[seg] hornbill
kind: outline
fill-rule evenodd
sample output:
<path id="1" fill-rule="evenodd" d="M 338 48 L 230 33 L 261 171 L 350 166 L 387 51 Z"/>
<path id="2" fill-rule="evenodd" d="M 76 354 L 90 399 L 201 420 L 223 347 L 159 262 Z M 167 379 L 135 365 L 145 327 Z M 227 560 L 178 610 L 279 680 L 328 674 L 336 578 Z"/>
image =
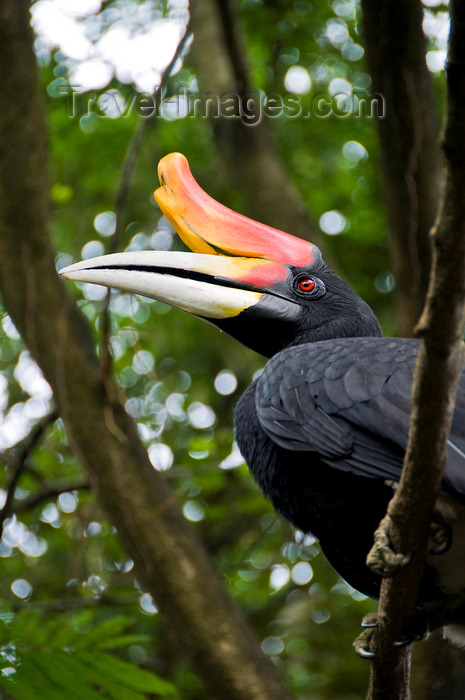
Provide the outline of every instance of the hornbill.
<path id="1" fill-rule="evenodd" d="M 167 303 L 209 321 L 270 360 L 239 401 L 235 413 L 235 432 L 240 451 L 262 490 L 277 511 L 299 529 L 317 537 L 329 562 L 351 586 L 369 596 L 378 597 L 382 570 L 367 568 L 366 560 L 374 535 L 400 478 L 408 433 L 413 369 L 419 345 L 417 340 L 381 337 L 380 327 L 372 309 L 326 266 L 316 245 L 242 216 L 211 199 L 194 180 L 184 155 L 173 153 L 160 160 L 159 169 L 160 188 L 154 194 L 161 209 L 191 252 L 146 251 L 117 253 L 79 262 L 60 270 L 64 277 L 134 292 Z M 433 626 L 452 621 L 465 623 L 465 616 L 458 613 L 465 600 L 465 373 L 461 378 L 448 448 L 448 459 L 436 507 L 420 600 L 425 616 L 436 620 Z"/>

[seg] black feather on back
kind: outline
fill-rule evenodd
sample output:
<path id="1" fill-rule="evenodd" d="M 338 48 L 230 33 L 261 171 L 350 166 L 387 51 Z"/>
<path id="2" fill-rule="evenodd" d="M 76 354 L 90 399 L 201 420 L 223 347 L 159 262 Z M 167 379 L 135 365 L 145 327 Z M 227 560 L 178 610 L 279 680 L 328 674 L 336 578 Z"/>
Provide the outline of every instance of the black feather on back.
<path id="1" fill-rule="evenodd" d="M 399 481 L 408 436 L 413 372 L 419 345 L 415 339 L 368 338 L 335 339 L 287 348 L 271 359 L 257 382 L 256 408 L 260 424 L 268 436 L 284 450 L 304 451 L 317 453 L 321 461 L 333 467 L 362 476 L 377 477 L 394 481 Z M 461 381 L 449 446 L 448 461 L 443 484 L 445 494 L 458 500 L 465 501 L 465 376 Z"/>

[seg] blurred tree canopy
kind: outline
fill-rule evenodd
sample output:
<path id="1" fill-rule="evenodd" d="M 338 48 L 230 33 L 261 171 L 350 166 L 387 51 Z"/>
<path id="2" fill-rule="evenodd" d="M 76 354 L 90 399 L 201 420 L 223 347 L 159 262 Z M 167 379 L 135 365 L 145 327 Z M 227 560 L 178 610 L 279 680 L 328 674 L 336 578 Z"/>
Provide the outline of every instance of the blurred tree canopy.
<path id="1" fill-rule="evenodd" d="M 113 250 L 181 249 L 182 245 L 152 200 L 158 159 L 172 150 L 186 154 L 196 178 L 212 196 L 235 209 L 316 242 L 351 286 L 375 308 L 386 334 L 407 333 L 409 320 L 397 320 L 394 296 L 405 299 L 408 280 L 397 274 L 396 247 L 390 257 L 388 213 L 385 209 L 376 116 L 390 120 L 389 105 L 373 101 L 373 87 L 366 61 L 360 4 L 354 0 L 241 1 L 232 3 L 135 0 L 60 2 L 38 0 L 30 6 L 48 142 L 50 211 L 46 213 L 57 267 Z M 127 536 L 118 537 L 119 521 L 102 486 L 74 432 L 70 444 L 64 401 L 10 303 L 13 294 L 4 277 L 0 361 L 1 551 L 4 573 L 0 582 L 1 692 L 5 698 L 75 698 L 214 697 L 189 651 L 180 652 L 176 641 L 184 632 L 152 590 Z M 146 449 L 154 472 L 165 481 L 187 525 L 204 544 L 228 592 L 243 613 L 263 650 L 295 698 L 358 700 L 365 695 L 368 667 L 353 654 L 351 643 L 361 618 L 374 604 L 348 587 L 327 564 L 312 537 L 293 532 L 272 510 L 254 484 L 234 445 L 232 413 L 235 402 L 264 360 L 207 325 L 162 304 L 116 292 L 109 301 L 111 368 L 118 396 Z M 444 5 L 428 0 L 422 11 L 429 77 L 440 114 L 443 97 L 443 67 L 448 18 Z M 104 289 L 89 285 L 67 285 L 90 328 L 103 368 L 107 297 Z M 192 98 L 209 94 L 236 95 L 243 116 L 220 114 L 193 113 Z M 12 41 L 7 24 L 17 21 L 2 0 L 2 46 Z M 13 105 L 21 89 L 14 81 L 4 88 L 2 102 Z M 19 258 L 27 233 L 19 216 L 16 233 Z M 274 96 L 276 111 L 263 114 L 264 96 Z M 125 499 L 136 498 L 130 479 L 124 486 Z M 3 133 L 2 154 L 15 149 Z M 11 170 L 2 174 L 4 184 L 19 175 Z M 19 39 L 26 52 L 32 36 L 25 34 Z M 415 308 L 421 308 L 423 288 L 418 286 Z M 16 203 L 30 204 L 26 190 Z M 105 376 L 101 385 L 114 397 Z M 187 576 L 180 560 L 178 578 Z"/>

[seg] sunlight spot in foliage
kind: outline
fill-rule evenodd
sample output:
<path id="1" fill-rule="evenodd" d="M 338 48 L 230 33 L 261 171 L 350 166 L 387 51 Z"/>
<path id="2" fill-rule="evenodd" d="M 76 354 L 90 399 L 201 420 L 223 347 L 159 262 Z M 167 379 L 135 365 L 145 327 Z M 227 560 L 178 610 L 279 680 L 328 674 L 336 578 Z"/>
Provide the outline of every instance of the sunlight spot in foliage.
<path id="1" fill-rule="evenodd" d="M 292 579 L 296 584 L 300 585 L 304 585 L 310 582 L 313 576 L 313 569 L 311 565 L 307 562 L 298 562 L 292 569 L 291 575 Z"/>
<path id="2" fill-rule="evenodd" d="M 356 141 L 349 141 L 344 144 L 342 150 L 343 156 L 350 162 L 357 163 L 368 158 L 368 153 L 362 144 Z"/>
<path id="3" fill-rule="evenodd" d="M 16 674 L 17 671 L 18 670 L 13 667 L 5 667 L 1 669 L 1 674 L 6 677 L 8 678 Z"/>
<path id="4" fill-rule="evenodd" d="M 8 547 L 17 549 L 27 556 L 34 557 L 42 556 L 47 550 L 47 543 L 41 538 L 39 538 L 14 516 L 7 520 L 4 527 L 2 538 L 2 542 Z"/>
<path id="5" fill-rule="evenodd" d="M 164 99 L 163 99 L 160 105 L 160 116 L 167 121 L 173 121 L 187 117 L 190 111 L 190 99 L 185 95 L 171 95 Z"/>
<path id="6" fill-rule="evenodd" d="M 17 403 L 8 411 L 0 425 L 0 449 L 9 449 L 26 437 L 29 432 L 30 427 L 28 422 L 24 416 L 24 403 Z"/>
<path id="7" fill-rule="evenodd" d="M 195 500 L 190 500 L 185 503 L 182 508 L 184 516 L 186 517 L 186 519 L 192 522 L 198 522 L 204 519 L 205 515 L 205 508 L 199 501 Z"/>
<path id="8" fill-rule="evenodd" d="M 104 254 L 104 247 L 101 241 L 93 240 L 85 244 L 81 250 L 81 259 L 85 260 L 100 256 Z"/>
<path id="9" fill-rule="evenodd" d="M 113 296 L 111 307 L 112 312 L 116 313 L 121 316 L 131 318 L 136 312 L 138 308 L 139 303 L 134 295 L 126 294 L 118 294 Z M 127 340 L 127 336 L 123 335 L 124 339 Z"/>
<path id="10" fill-rule="evenodd" d="M 71 492 L 63 492 L 58 497 L 58 505 L 60 509 L 63 513 L 72 513 L 76 510 L 77 506 L 77 499 L 75 495 Z"/>
<path id="11" fill-rule="evenodd" d="M 97 598 L 101 596 L 106 590 L 107 586 L 100 576 L 92 573 L 82 585 L 87 594 L 89 589 L 93 596 Z"/>
<path id="12" fill-rule="evenodd" d="M 339 17 L 347 19 L 354 19 L 356 15 L 356 3 L 352 0 L 337 0 L 332 3 L 332 9 Z"/>
<path id="13" fill-rule="evenodd" d="M 426 57 L 426 61 L 428 68 L 431 72 L 438 72 L 444 70 L 447 53 L 445 50 L 435 50 L 427 52 Z"/>
<path id="14" fill-rule="evenodd" d="M 272 656 L 280 654 L 284 650 L 285 646 L 283 641 L 278 637 L 272 636 L 264 639 L 261 644 L 261 648 L 264 653 Z"/>
<path id="15" fill-rule="evenodd" d="M 10 587 L 15 596 L 21 599 L 26 599 L 30 597 L 32 593 L 32 586 L 27 580 L 23 579 L 16 579 L 11 585 Z"/>
<path id="16" fill-rule="evenodd" d="M 383 271 L 377 275 L 374 281 L 375 288 L 380 292 L 385 294 L 390 292 L 394 289 L 395 285 L 395 281 L 394 277 L 391 272 L 387 271 Z"/>
<path id="17" fill-rule="evenodd" d="M 304 94 L 310 91 L 311 87 L 311 78 L 307 69 L 301 66 L 291 66 L 287 71 L 284 78 L 284 83 L 286 90 L 291 93 L 296 94 Z"/>
<path id="18" fill-rule="evenodd" d="M 423 21 L 423 29 L 425 34 L 433 43 L 436 49 L 444 51 L 447 49 L 448 38 L 450 27 L 450 16 L 448 12 L 432 12 L 425 9 Z"/>
<path id="19" fill-rule="evenodd" d="M 7 337 L 13 340 L 18 340 L 20 337 L 20 335 L 13 323 L 10 316 L 7 313 L 2 320 L 2 327 L 3 331 Z"/>
<path id="20" fill-rule="evenodd" d="M 183 406 L 185 398 L 184 394 L 178 393 L 172 393 L 165 401 L 165 405 L 166 409 L 172 418 L 178 421 L 182 421 L 185 419 L 186 415 L 183 409 Z"/>
<path id="21" fill-rule="evenodd" d="M 82 283 L 82 291 L 85 298 L 90 301 L 102 301 L 106 297 L 108 292 L 108 288 L 101 285 L 94 284 L 88 283 Z"/>
<path id="22" fill-rule="evenodd" d="M 40 518 L 41 521 L 51 525 L 54 527 L 61 527 L 61 517 L 59 511 L 57 507 L 54 503 L 48 503 L 43 507 Z"/>
<path id="23" fill-rule="evenodd" d="M 231 453 L 219 464 L 219 467 L 224 470 L 233 469 L 239 466 L 245 462 L 241 454 L 238 446 L 235 441 L 233 444 Z"/>
<path id="24" fill-rule="evenodd" d="M 114 563 L 115 567 L 116 570 L 123 573 L 126 573 L 132 570 L 134 566 L 134 563 L 132 559 L 128 559 L 123 561 L 118 561 Z"/>
<path id="25" fill-rule="evenodd" d="M 312 618 L 314 622 L 318 624 L 322 624 L 326 622 L 330 619 L 331 615 L 331 614 L 330 610 L 326 609 L 320 609 L 322 610 L 317 610 L 312 613 Z"/>
<path id="26" fill-rule="evenodd" d="M 99 126 L 99 117 L 95 114 L 91 113 L 89 114 L 84 114 L 79 121 L 79 125 L 81 129 L 84 133 L 92 133 L 96 132 Z"/>
<path id="27" fill-rule="evenodd" d="M 78 64 L 74 69 L 70 71 L 70 83 L 77 88 L 79 92 L 88 90 L 89 85 L 94 89 L 100 89 L 106 86 L 111 79 L 113 71 L 112 67 L 105 61 L 98 59 L 89 59 Z"/>
<path id="28" fill-rule="evenodd" d="M 145 650 L 141 646 L 137 645 L 130 645 L 128 648 L 128 652 L 129 658 L 132 663 L 140 665 L 145 663 L 147 660 L 147 654 Z"/>
<path id="29" fill-rule="evenodd" d="M 357 61 L 361 59 L 364 55 L 364 51 L 363 47 L 351 41 L 347 41 L 343 46 L 341 50 L 342 56 L 346 59 L 350 61 Z"/>
<path id="30" fill-rule="evenodd" d="M 52 391 L 49 384 L 44 378 L 42 373 L 39 367 L 31 357 L 27 351 L 23 351 L 20 356 L 14 372 L 15 377 L 23 390 L 31 396 L 42 398 L 44 400 L 52 400 Z"/>
<path id="31" fill-rule="evenodd" d="M 309 547 L 313 545 L 317 542 L 317 538 L 310 534 L 306 534 L 299 530 L 297 530 L 294 535 L 296 543 L 301 544 L 306 547 Z"/>
<path id="32" fill-rule="evenodd" d="M 352 94 L 353 89 L 353 85 L 349 81 L 342 78 L 335 78 L 330 81 L 328 88 L 329 93 L 333 98 L 339 95 L 343 95 L 347 96 Z"/>
<path id="33" fill-rule="evenodd" d="M 283 587 L 290 581 L 291 575 L 290 571 L 288 567 L 284 565 L 274 565 L 272 569 L 270 576 L 270 587 L 275 590 L 279 590 Z"/>
<path id="34" fill-rule="evenodd" d="M 111 236 L 115 232 L 116 222 L 116 214 L 111 211 L 106 211 L 98 214 L 94 219 L 93 225 L 96 231 L 102 236 L 107 237 Z"/>
<path id="35" fill-rule="evenodd" d="M 347 220 L 342 213 L 336 210 L 332 210 L 324 213 L 319 220 L 319 226 L 323 232 L 329 235 L 337 235 L 342 233 L 346 228 L 348 223 Z"/>
<path id="36" fill-rule="evenodd" d="M 143 376 L 153 371 L 155 363 L 155 359 L 153 355 L 150 351 L 144 350 L 140 350 L 134 354 L 132 365 L 135 372 L 139 375 Z"/>
<path id="37" fill-rule="evenodd" d="M 6 558 L 11 556 L 13 552 L 13 549 L 8 545 L 7 545 L 2 541 L 0 541 L 0 557 Z"/>
<path id="38" fill-rule="evenodd" d="M 149 446 L 148 451 L 149 458 L 154 468 L 159 471 L 165 471 L 171 468 L 174 459 L 172 450 L 169 446 L 163 443 L 156 443 Z"/>
<path id="39" fill-rule="evenodd" d="M 193 402 L 188 409 L 189 423 L 195 428 L 200 429 L 204 429 L 212 427 L 216 420 L 216 415 L 211 407 L 199 402 Z"/>
<path id="40" fill-rule="evenodd" d="M 53 0 L 44 0 L 33 4 L 31 9 L 32 23 L 37 34 L 42 35 L 45 44 L 50 48 L 55 46 L 64 47 L 68 57 L 78 61 L 88 58 L 92 46 L 91 42 L 86 35 L 85 24 L 77 22 L 75 18 L 96 12 L 100 9 L 100 2 L 83 2 L 81 11 L 76 7 L 78 3 L 62 3 L 53 2 Z"/>
<path id="41" fill-rule="evenodd" d="M 214 381 L 214 385 L 217 392 L 221 395 L 226 396 L 232 394 L 236 390 L 237 386 L 237 379 L 235 375 L 232 371 L 228 370 L 221 370 L 217 375 Z"/>
<path id="42" fill-rule="evenodd" d="M 96 521 L 91 521 L 93 522 L 90 522 L 85 531 L 84 536 L 87 537 L 99 536 L 102 531 L 102 524 Z"/>
<path id="43" fill-rule="evenodd" d="M 349 34 L 346 22 L 341 19 L 333 18 L 327 21 L 326 28 L 326 35 L 329 40 L 334 47 L 339 48 L 343 46 L 349 39 Z"/>
<path id="44" fill-rule="evenodd" d="M 172 246 L 173 241 L 173 237 L 171 233 L 167 231 L 157 231 L 151 236 L 150 240 L 151 246 L 156 250 L 170 250 Z"/>
<path id="45" fill-rule="evenodd" d="M 201 460 L 206 459 L 209 455 L 210 454 L 209 450 L 205 450 L 197 451 L 192 450 L 187 454 L 193 459 L 197 460 Z"/>
<path id="46" fill-rule="evenodd" d="M 150 248 L 150 240 L 148 236 L 144 233 L 138 231 L 132 238 L 129 244 L 126 248 L 125 251 L 138 251 L 145 250 Z"/>
<path id="47" fill-rule="evenodd" d="M 148 593 L 145 593 L 140 596 L 139 600 L 139 604 L 142 611 L 147 614 L 152 615 L 156 614 L 158 611 L 158 609 L 154 603 L 152 596 Z"/>
<path id="48" fill-rule="evenodd" d="M 99 110 L 104 113 L 105 117 L 112 119 L 117 119 L 124 113 L 126 106 L 126 100 L 118 89 L 112 89 L 110 90 L 106 90 L 98 99 Z"/>

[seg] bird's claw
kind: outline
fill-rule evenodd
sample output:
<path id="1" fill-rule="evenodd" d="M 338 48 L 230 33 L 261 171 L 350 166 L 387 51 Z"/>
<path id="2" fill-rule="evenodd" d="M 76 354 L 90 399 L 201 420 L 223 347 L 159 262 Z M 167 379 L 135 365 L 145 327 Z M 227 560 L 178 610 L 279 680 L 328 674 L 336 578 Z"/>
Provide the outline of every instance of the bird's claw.
<path id="1" fill-rule="evenodd" d="M 375 653 L 372 649 L 372 644 L 378 624 L 377 617 L 377 612 L 373 613 L 369 613 L 363 617 L 361 624 L 363 630 L 361 634 L 357 636 L 353 643 L 355 651 L 361 658 L 371 660 L 375 657 Z"/>
<path id="2" fill-rule="evenodd" d="M 387 578 L 391 577 L 411 561 L 411 553 L 408 552 L 404 554 L 395 552 L 392 547 L 389 535 L 391 520 L 390 516 L 386 515 L 381 522 L 374 534 L 374 544 L 367 557 L 366 564 L 375 573 L 383 578 Z"/>
<path id="3" fill-rule="evenodd" d="M 366 623 L 366 618 L 364 618 L 361 625 L 365 629 L 356 638 L 353 643 L 354 651 L 362 658 L 368 660 L 375 658 L 375 653 L 371 648 L 371 644 L 373 640 L 376 629 L 377 623 Z"/>
<path id="4" fill-rule="evenodd" d="M 361 623 L 361 627 L 365 629 L 372 629 L 377 627 L 378 625 L 378 620 L 377 613 L 368 613 L 368 614 L 364 616 Z"/>
<path id="5" fill-rule="evenodd" d="M 378 625 L 377 617 L 377 613 L 368 613 L 362 620 L 361 625 L 363 632 L 354 640 L 353 645 L 356 652 L 361 658 L 370 660 L 374 659 L 376 655 L 372 647 Z M 425 626 L 425 621 L 421 618 L 414 618 L 414 624 L 413 626 L 415 631 L 408 633 L 404 639 L 395 640 L 392 645 L 397 648 L 402 648 L 408 646 L 413 643 L 425 639 L 428 635 L 428 630 Z"/>

